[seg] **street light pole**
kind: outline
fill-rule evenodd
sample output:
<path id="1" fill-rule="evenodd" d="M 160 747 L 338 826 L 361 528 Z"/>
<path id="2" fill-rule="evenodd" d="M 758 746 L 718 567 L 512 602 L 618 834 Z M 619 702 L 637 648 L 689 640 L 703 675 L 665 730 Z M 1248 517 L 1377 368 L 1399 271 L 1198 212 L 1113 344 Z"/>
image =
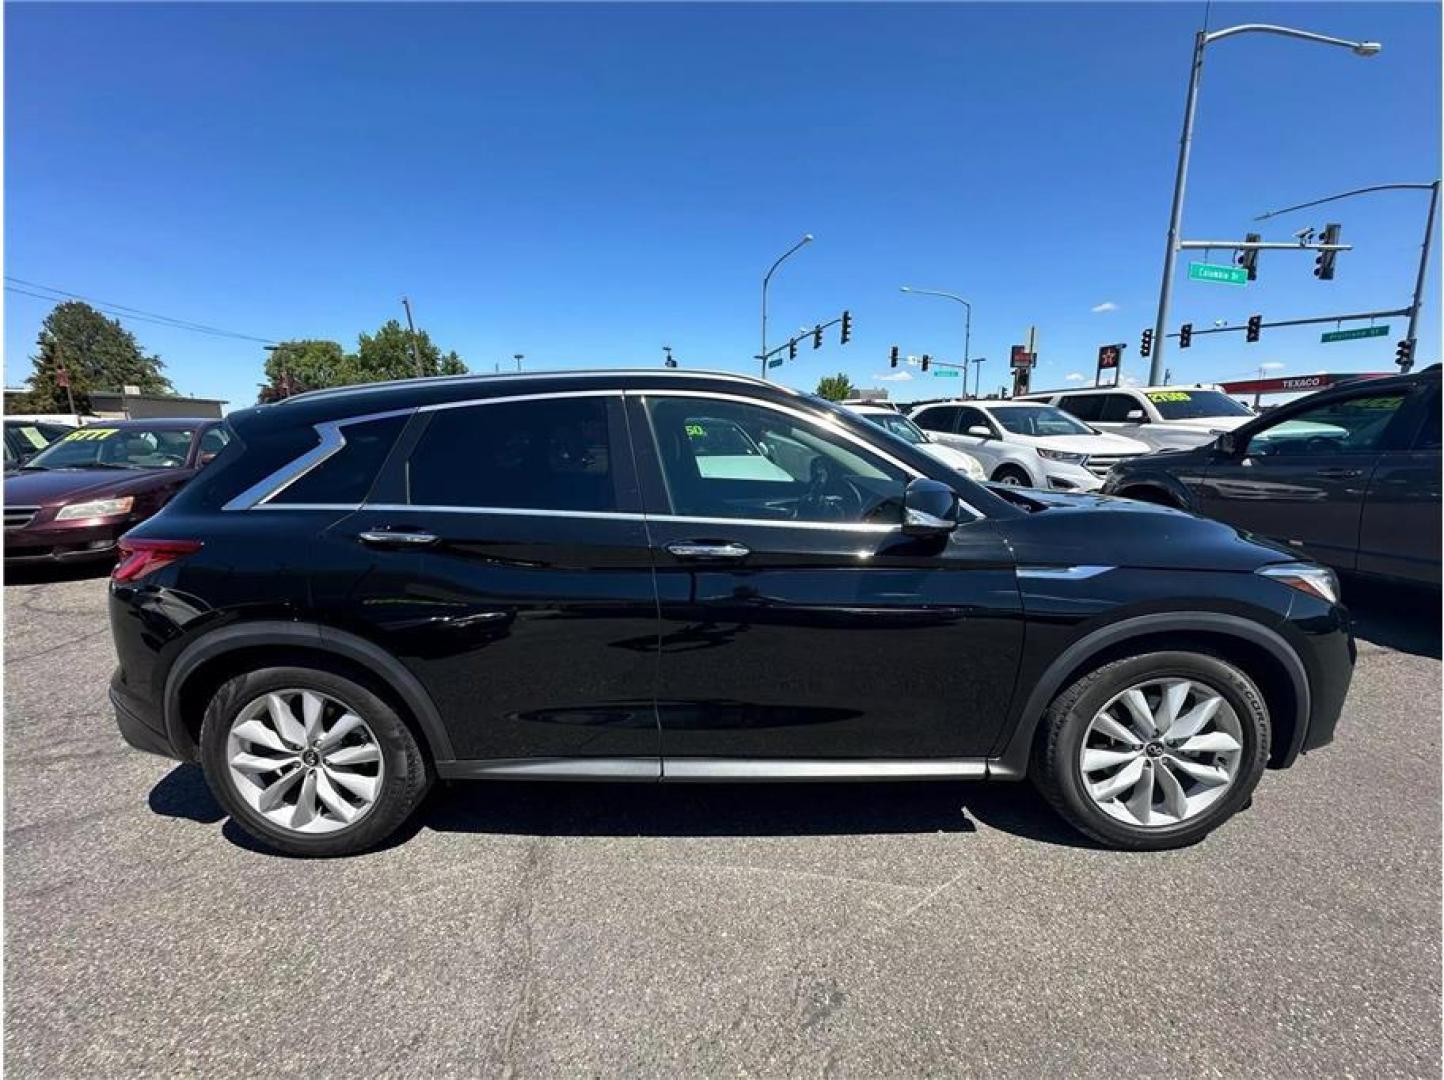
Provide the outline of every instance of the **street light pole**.
<path id="1" fill-rule="evenodd" d="M 1431 186 L 1431 194 L 1415 287 L 1406 337 L 1412 342 L 1417 342 L 1417 328 L 1423 297 L 1423 291 L 1434 230 L 1440 190 L 1440 181 L 1436 179 Z M 1406 373 L 1412 365 L 1414 345 L 1411 345 L 1407 366 L 1402 367 Z"/>
<path id="2" fill-rule="evenodd" d="M 760 375 L 763 380 L 767 380 L 767 300 L 768 288 L 772 275 L 787 258 L 814 239 L 813 235 L 809 233 L 775 261 L 764 276 L 762 284 L 761 311 L 761 346 L 758 358 L 760 363 Z"/>
<path id="3" fill-rule="evenodd" d="M 900 291 L 907 293 L 936 296 L 953 300 L 963 305 L 966 311 L 965 320 L 965 340 L 962 365 L 963 378 L 962 397 L 967 398 L 967 375 L 970 353 L 971 305 L 969 301 L 955 294 L 942 291 L 923 289 L 915 289 L 906 285 L 900 287 Z M 975 385 L 975 397 L 981 388 Z"/>
<path id="4" fill-rule="evenodd" d="M 1163 346 L 1171 297 L 1175 260 L 1178 248 L 1182 211 L 1197 100 L 1206 46 L 1221 39 L 1249 32 L 1267 33 L 1349 48 L 1358 55 L 1366 57 L 1376 55 L 1383 47 L 1377 42 L 1355 42 L 1291 28 L 1265 24 L 1243 24 L 1212 32 L 1198 31 L 1196 34 L 1181 135 L 1155 329 L 1149 380 L 1149 385 L 1158 385 L 1163 368 Z"/>
<path id="5" fill-rule="evenodd" d="M 515 360 L 517 367 L 517 371 L 521 373 L 522 367 L 522 362 L 524 358 L 524 354 L 518 353 L 513 355 L 513 359 Z"/>
<path id="6" fill-rule="evenodd" d="M 416 335 L 409 300 L 404 295 L 401 299 L 406 314 L 410 338 L 411 349 L 417 377 L 422 377 L 424 374 L 418 348 Z"/>

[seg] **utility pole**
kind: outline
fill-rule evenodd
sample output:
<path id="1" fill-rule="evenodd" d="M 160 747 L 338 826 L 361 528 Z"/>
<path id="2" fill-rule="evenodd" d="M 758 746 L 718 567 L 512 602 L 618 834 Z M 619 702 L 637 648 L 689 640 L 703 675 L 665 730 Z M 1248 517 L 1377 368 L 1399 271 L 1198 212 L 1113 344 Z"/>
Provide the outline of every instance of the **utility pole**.
<path id="1" fill-rule="evenodd" d="M 524 358 L 524 354 L 523 353 L 512 354 L 515 361 L 517 366 L 517 372 L 520 373 L 522 369 L 522 362 Z"/>
<path id="2" fill-rule="evenodd" d="M 59 337 L 53 337 L 56 351 L 57 369 L 57 382 L 65 387 L 70 413 L 78 418 L 79 415 L 76 410 L 70 376 L 64 364 L 62 348 Z"/>
<path id="3" fill-rule="evenodd" d="M 403 296 L 401 301 L 405 310 L 410 336 L 410 344 L 417 377 L 422 377 L 424 373 L 419 353 L 410 304 L 408 298 Z"/>

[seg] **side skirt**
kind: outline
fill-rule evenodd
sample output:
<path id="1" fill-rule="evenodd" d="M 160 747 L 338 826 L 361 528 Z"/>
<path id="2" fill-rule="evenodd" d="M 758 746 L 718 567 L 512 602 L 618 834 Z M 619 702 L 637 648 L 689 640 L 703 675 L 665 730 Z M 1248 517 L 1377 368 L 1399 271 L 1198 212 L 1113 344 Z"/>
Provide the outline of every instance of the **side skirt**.
<path id="1" fill-rule="evenodd" d="M 662 760 L 654 758 L 528 758 L 449 761 L 436 763 L 437 774 L 444 779 L 519 779 L 595 781 L 729 782 L 831 782 L 868 781 L 1021 779 L 1021 775 L 984 758 L 913 760 L 746 759 L 696 758 Z"/>

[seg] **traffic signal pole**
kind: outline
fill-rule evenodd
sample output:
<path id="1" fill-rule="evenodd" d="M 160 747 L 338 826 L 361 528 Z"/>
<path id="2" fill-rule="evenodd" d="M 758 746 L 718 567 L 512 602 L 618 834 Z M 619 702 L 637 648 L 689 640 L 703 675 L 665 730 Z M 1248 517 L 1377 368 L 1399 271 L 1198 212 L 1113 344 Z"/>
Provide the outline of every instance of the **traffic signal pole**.
<path id="1" fill-rule="evenodd" d="M 1409 314 L 1410 308 L 1392 310 L 1333 315 L 1259 323 L 1259 328 L 1271 328 L 1334 323 L 1367 319 L 1398 317 Z M 1210 334 L 1246 331 L 1246 325 L 1216 327 L 1203 329 L 1191 329 L 1190 334 L 1194 337 Z M 1179 338 L 1179 333 L 1166 335 L 1170 338 Z"/>

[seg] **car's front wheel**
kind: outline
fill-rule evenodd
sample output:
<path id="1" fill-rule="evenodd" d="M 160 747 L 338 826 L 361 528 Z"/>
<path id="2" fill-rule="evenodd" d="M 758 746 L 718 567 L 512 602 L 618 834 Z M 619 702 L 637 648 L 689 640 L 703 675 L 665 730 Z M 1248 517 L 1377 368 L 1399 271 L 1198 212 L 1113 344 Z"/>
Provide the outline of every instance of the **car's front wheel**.
<path id="1" fill-rule="evenodd" d="M 1262 695 L 1244 672 L 1224 659 L 1206 654 L 1168 650 L 1116 660 L 1077 680 L 1055 699 L 1042 721 L 1031 771 L 1035 784 L 1063 817 L 1082 832 L 1111 847 L 1140 850 L 1173 848 L 1195 843 L 1247 804 L 1269 758 L 1270 720 Z"/>
<path id="2" fill-rule="evenodd" d="M 397 830 L 419 804 L 429 785 L 428 768 L 414 737 L 393 708 L 367 688 L 332 672 L 300 667 L 275 667 L 247 673 L 229 680 L 214 695 L 203 720 L 200 741 L 201 760 L 210 788 L 237 825 L 266 845 L 294 855 L 327 856 L 350 854 L 376 846 Z"/>
<path id="3" fill-rule="evenodd" d="M 993 475 L 994 482 L 1010 486 L 1018 486 L 1029 487 L 1034 486 L 1031 477 L 1019 466 L 1005 465 L 998 468 Z"/>

